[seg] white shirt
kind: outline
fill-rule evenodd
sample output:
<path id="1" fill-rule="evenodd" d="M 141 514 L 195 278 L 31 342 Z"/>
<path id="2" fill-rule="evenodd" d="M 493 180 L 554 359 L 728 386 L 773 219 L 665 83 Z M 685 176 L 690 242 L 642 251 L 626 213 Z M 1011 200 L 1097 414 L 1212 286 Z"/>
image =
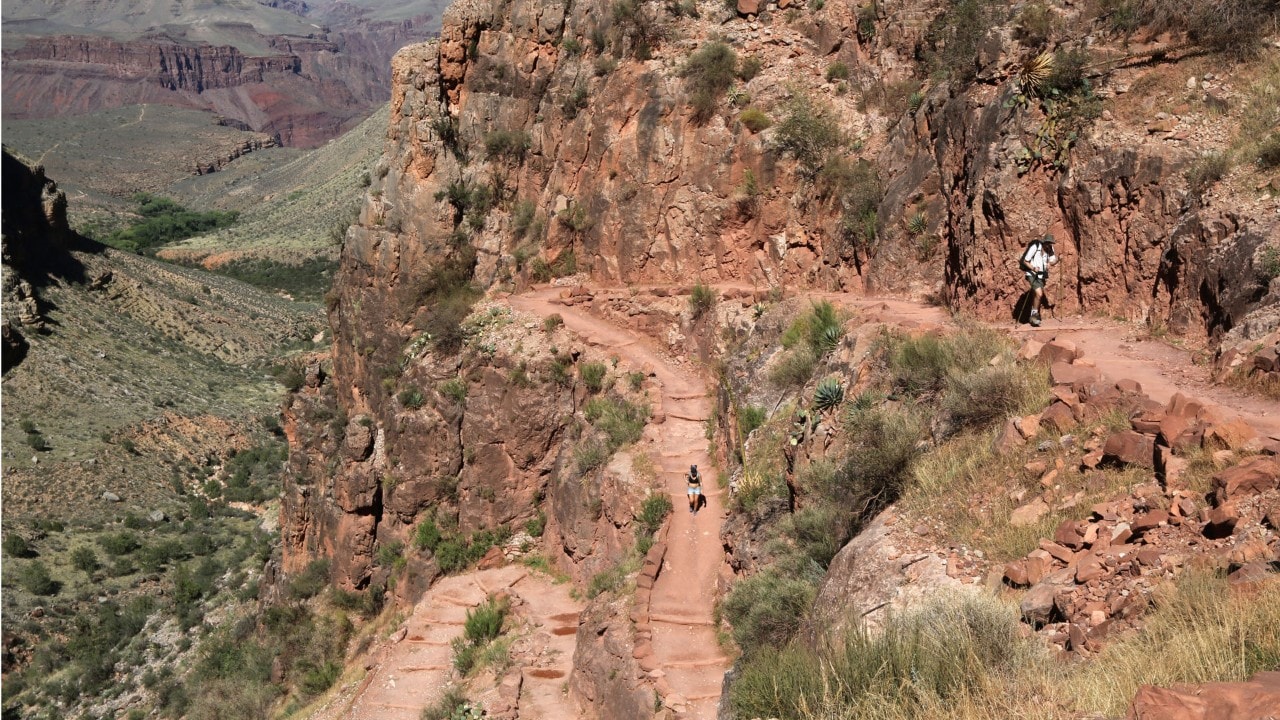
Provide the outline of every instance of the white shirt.
<path id="1" fill-rule="evenodd" d="M 1043 244 L 1038 241 L 1030 245 L 1023 258 L 1032 271 L 1040 273 L 1046 272 L 1049 266 L 1057 263 L 1058 261 L 1056 254 L 1051 254 L 1045 250 Z"/>

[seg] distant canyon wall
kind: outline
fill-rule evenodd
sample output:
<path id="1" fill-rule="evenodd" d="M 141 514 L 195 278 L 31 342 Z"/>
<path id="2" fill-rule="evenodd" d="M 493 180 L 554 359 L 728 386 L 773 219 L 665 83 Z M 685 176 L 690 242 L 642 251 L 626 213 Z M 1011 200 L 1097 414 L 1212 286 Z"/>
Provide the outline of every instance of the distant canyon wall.
<path id="1" fill-rule="evenodd" d="M 25 37 L 19 46 L 4 49 L 4 112 L 7 119 L 30 119 L 82 114 L 134 104 L 155 103 L 212 110 L 255 131 L 274 135 L 284 146 L 313 147 L 348 130 L 389 97 L 390 57 L 402 46 L 428 37 L 435 32 L 436 20 L 428 15 L 397 22 L 367 23 L 312 38 L 258 37 L 267 54 L 248 54 L 235 47 L 185 43 L 158 36 L 121 41 L 99 36 Z"/>

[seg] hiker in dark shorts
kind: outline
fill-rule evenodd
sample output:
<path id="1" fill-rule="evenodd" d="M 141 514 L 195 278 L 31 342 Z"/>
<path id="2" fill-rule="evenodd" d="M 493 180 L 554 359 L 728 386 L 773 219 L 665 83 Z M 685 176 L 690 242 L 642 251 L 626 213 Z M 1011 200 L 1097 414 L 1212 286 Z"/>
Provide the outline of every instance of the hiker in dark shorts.
<path id="1" fill-rule="evenodd" d="M 1030 324 L 1037 327 L 1041 324 L 1040 309 L 1041 305 L 1052 310 L 1053 305 L 1044 294 L 1044 289 L 1048 279 L 1049 267 L 1058 263 L 1058 258 L 1054 251 L 1054 238 L 1050 235 L 1046 235 L 1042 238 L 1032 240 L 1021 255 L 1019 265 L 1031 287 L 1031 296 Z"/>

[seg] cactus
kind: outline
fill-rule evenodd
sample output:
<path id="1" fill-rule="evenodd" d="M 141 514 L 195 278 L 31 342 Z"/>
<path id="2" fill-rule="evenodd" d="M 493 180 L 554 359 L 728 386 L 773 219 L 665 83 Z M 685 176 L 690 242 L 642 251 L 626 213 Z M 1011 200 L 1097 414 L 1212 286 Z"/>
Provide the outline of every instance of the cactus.
<path id="1" fill-rule="evenodd" d="M 1018 76 L 1024 91 L 1034 92 L 1040 90 L 1047 82 L 1054 70 L 1054 56 L 1046 52 L 1039 55 L 1026 62 L 1021 69 Z"/>
<path id="2" fill-rule="evenodd" d="M 819 411 L 826 411 L 837 407 L 844 401 L 844 389 L 841 383 L 835 378 L 826 378 L 818 384 L 814 396 L 814 407 Z"/>
<path id="3" fill-rule="evenodd" d="M 927 228 L 928 223 L 926 214 L 922 212 L 917 212 L 912 216 L 908 222 L 908 231 L 913 236 L 918 236 L 923 235 Z"/>

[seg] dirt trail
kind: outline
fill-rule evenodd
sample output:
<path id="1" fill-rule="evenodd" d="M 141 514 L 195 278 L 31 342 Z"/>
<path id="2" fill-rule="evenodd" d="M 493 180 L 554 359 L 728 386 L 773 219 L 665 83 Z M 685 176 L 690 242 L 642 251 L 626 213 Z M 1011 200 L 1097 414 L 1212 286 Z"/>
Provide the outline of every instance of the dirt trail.
<path id="1" fill-rule="evenodd" d="M 1280 439 L 1280 404 L 1267 398 L 1251 395 L 1226 386 L 1213 384 L 1209 367 L 1203 363 L 1197 364 L 1192 351 L 1155 339 L 1143 337 L 1139 328 L 1123 323 L 1079 316 L 1046 319 L 1039 329 L 1024 325 L 988 323 L 990 327 L 1003 331 L 1020 341 L 1030 337 L 1045 342 L 1055 338 L 1072 341 L 1083 353 L 1083 357 L 1096 365 L 1105 377 L 1115 380 L 1130 378 L 1140 383 L 1145 393 L 1158 402 L 1166 403 L 1177 391 L 1218 407 L 1229 418 L 1240 417 L 1264 435 Z M 929 324 L 947 324 L 951 322 L 949 314 L 944 309 L 905 300 L 833 293 L 815 293 L 813 297 L 823 297 L 889 320 L 908 320 Z"/>
<path id="2" fill-rule="evenodd" d="M 661 456 L 655 459 L 675 509 L 671 518 L 665 562 L 652 591 L 650 610 L 654 656 L 673 692 L 667 701 L 682 710 L 677 717 L 701 720 L 715 720 L 724 673 L 731 664 L 717 642 L 713 618 L 717 576 L 724 557 L 719 535 L 723 515 L 722 490 L 715 485 L 703 424 L 710 413 L 711 399 L 707 394 L 708 382 L 694 364 L 666 358 L 652 348 L 648 339 L 574 307 L 553 303 L 562 289 L 553 287 L 511 298 L 512 307 L 543 316 L 559 312 L 567 328 L 594 345 L 621 353 L 638 366 L 651 366 L 661 387 L 661 408 L 666 421 L 650 426 Z M 688 511 L 684 477 L 691 464 L 697 464 L 707 479 L 702 483 L 706 503 L 695 516 Z"/>
<path id="3" fill-rule="evenodd" d="M 437 701 L 447 691 L 454 656 L 449 642 L 462 634 L 467 611 L 485 601 L 489 594 L 506 588 L 523 602 L 513 612 L 528 621 L 525 638 L 516 642 L 536 649 L 536 660 L 523 668 L 518 710 L 520 719 L 569 718 L 578 715 L 564 688 L 572 663 L 575 635 L 582 604 L 570 597 L 568 584 L 554 584 L 551 579 L 514 564 L 499 568 L 443 578 L 429 589 L 406 622 L 404 638 L 383 647 L 361 685 L 349 696 L 341 697 L 313 716 L 313 720 L 418 720 L 423 709 Z"/>

